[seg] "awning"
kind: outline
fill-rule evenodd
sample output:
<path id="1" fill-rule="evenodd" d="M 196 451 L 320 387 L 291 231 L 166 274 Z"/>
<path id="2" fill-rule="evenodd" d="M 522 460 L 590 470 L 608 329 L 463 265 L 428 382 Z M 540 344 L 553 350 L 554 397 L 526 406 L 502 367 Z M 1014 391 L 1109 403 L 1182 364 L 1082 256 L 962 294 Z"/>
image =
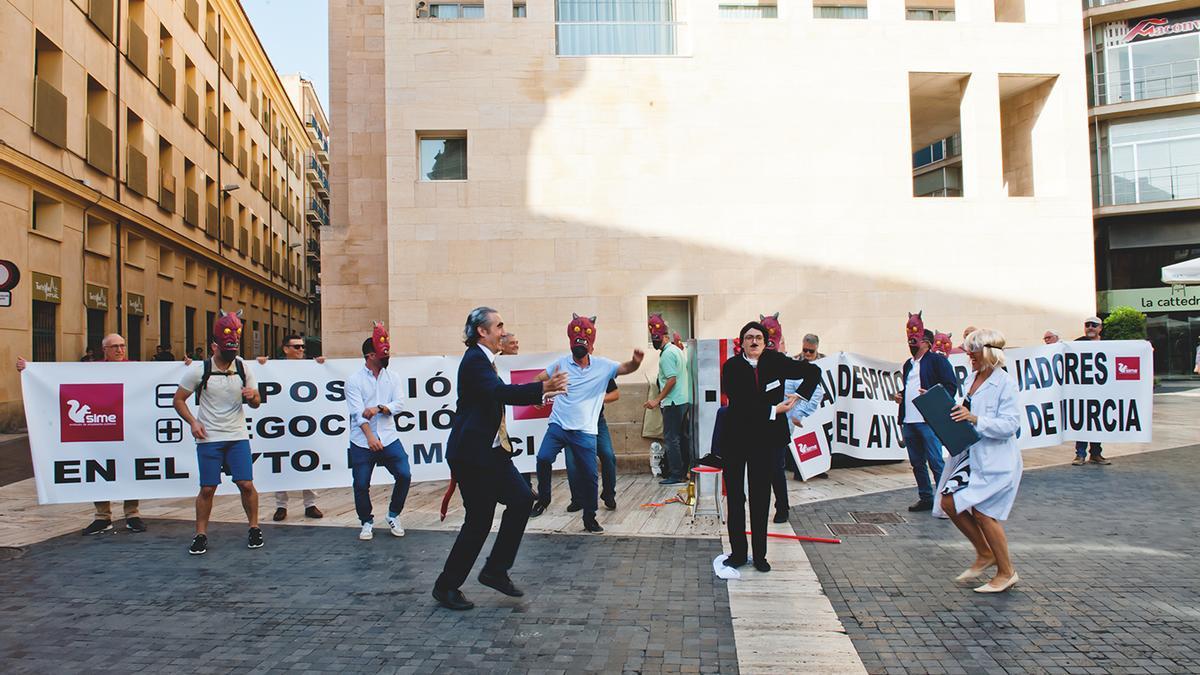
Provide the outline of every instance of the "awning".
<path id="1" fill-rule="evenodd" d="M 1183 285 L 1200 284 L 1200 258 L 1197 258 L 1166 266 L 1161 269 L 1161 279 L 1162 283 L 1172 285 Z"/>

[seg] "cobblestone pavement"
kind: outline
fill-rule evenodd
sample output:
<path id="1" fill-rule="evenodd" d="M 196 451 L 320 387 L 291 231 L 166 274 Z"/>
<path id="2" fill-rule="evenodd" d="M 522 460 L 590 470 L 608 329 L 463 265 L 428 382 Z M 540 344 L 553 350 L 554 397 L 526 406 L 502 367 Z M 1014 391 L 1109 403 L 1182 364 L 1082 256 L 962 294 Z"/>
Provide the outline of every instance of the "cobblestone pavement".
<path id="1" fill-rule="evenodd" d="M 528 595 L 510 599 L 470 579 L 462 590 L 478 607 L 466 613 L 437 609 L 429 592 L 455 534 L 412 530 L 401 540 L 378 528 L 374 541 L 358 542 L 356 529 L 265 526 L 266 548 L 247 550 L 244 525 L 218 524 L 211 528 L 208 554 L 194 557 L 187 554 L 192 524 L 178 521 L 150 521 L 148 533 L 102 535 L 91 539 L 69 534 L 31 547 L 21 557 L 0 562 L 0 672 L 94 671 L 205 672 L 319 671 L 328 672 L 737 672 L 737 660 L 725 582 L 714 578 L 710 561 L 719 551 L 720 540 L 605 536 L 527 535 L 512 576 Z"/>
<path id="2" fill-rule="evenodd" d="M 1200 568 L 1196 516 L 1200 511 L 1200 445 L 1116 459 L 1112 466 L 1064 466 L 1026 472 L 1007 528 L 1013 560 L 1022 580 L 1011 593 L 983 597 L 951 581 L 974 558 L 970 547 L 951 522 L 905 511 L 916 497 L 913 489 L 819 503 L 793 509 L 792 523 L 798 533 L 830 536 L 826 524 L 854 522 L 848 512 L 899 512 L 909 523 L 881 526 L 888 536 L 846 536 L 841 545 L 805 544 L 811 563 L 869 672 L 990 673 L 1066 672 L 1077 673 L 1200 673 Z"/>

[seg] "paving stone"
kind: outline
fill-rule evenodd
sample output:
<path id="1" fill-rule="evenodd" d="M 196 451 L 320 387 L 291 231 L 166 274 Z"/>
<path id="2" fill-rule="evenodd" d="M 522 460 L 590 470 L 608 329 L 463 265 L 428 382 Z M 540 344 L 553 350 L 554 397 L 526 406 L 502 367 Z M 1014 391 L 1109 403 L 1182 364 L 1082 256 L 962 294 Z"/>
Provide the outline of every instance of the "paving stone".
<path id="1" fill-rule="evenodd" d="M 1200 672 L 1200 540 L 1196 535 L 1195 514 L 1200 513 L 1200 445 L 1118 458 L 1111 467 L 1065 466 L 1026 471 L 1006 529 L 1020 584 L 1007 594 L 981 597 L 951 580 L 974 559 L 972 549 L 950 521 L 909 513 L 906 524 L 888 524 L 886 537 L 844 537 L 842 545 L 804 544 L 812 565 L 869 673 L 948 672 Z M 823 533 L 827 523 L 844 522 L 849 512 L 895 512 L 911 501 L 911 489 L 793 507 L 791 521 L 798 534 Z"/>
<path id="2" fill-rule="evenodd" d="M 245 549 L 245 526 L 213 524 L 206 556 L 188 556 L 191 523 L 155 520 L 147 533 L 90 538 L 68 535 L 32 546 L 19 559 L 0 561 L 0 672 L 144 671 L 245 672 L 545 672 L 738 672 L 726 584 L 711 574 L 711 559 L 720 552 L 719 540 L 526 534 L 512 577 L 526 592 L 525 598 L 508 598 L 470 579 L 462 590 L 478 607 L 465 613 L 438 608 L 429 593 L 456 533 L 409 530 L 407 537 L 358 542 L 355 528 L 264 526 L 267 544 L 262 550 Z"/>

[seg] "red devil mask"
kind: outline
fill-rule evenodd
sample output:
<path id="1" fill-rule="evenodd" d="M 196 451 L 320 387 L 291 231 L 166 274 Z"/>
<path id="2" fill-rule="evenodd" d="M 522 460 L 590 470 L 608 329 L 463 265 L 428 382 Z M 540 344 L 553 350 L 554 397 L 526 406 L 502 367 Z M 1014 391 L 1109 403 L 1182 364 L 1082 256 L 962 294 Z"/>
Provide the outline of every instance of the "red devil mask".
<path id="1" fill-rule="evenodd" d="M 652 340 L 659 337 L 660 343 L 665 344 L 668 340 L 668 328 L 667 324 L 663 319 L 660 313 L 649 314 L 648 326 Z"/>
<path id="2" fill-rule="evenodd" d="M 952 342 L 952 333 L 944 333 L 935 331 L 934 338 L 930 350 L 948 357 L 952 352 L 954 348 Z"/>
<path id="3" fill-rule="evenodd" d="M 579 347 L 586 348 L 586 353 L 591 353 L 596 336 L 595 326 L 596 316 L 583 317 L 573 313 L 573 318 L 567 326 L 567 334 L 569 345 L 573 352 Z"/>
<path id="4" fill-rule="evenodd" d="M 374 355 L 378 358 L 387 358 L 390 353 L 390 340 L 389 335 L 383 323 L 375 321 L 373 325 L 372 344 L 374 351 Z"/>
<path id="5" fill-rule="evenodd" d="M 241 319 L 242 311 L 238 310 L 235 314 L 219 310 L 219 317 L 214 323 L 212 330 L 212 337 L 219 350 L 239 350 L 243 325 Z"/>
<path id="6" fill-rule="evenodd" d="M 783 351 L 783 342 L 781 325 L 778 320 L 779 313 L 777 312 L 770 316 L 765 316 L 760 314 L 760 323 L 766 328 L 765 343 L 765 348 L 769 350 L 778 351 Z"/>
<path id="7" fill-rule="evenodd" d="M 908 318 L 906 326 L 906 337 L 909 345 L 918 345 L 923 338 L 924 330 L 925 330 L 922 317 L 922 311 L 918 311 L 916 314 L 908 313 Z"/>

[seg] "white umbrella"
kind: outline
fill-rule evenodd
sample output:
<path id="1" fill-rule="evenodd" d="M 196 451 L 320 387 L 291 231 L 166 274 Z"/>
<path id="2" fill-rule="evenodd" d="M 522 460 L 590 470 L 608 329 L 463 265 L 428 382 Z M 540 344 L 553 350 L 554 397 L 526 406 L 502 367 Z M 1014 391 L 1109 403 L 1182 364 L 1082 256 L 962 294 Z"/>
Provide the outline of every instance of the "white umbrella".
<path id="1" fill-rule="evenodd" d="M 1187 285 L 1200 284 L 1200 258 L 1197 258 L 1166 266 L 1161 269 L 1161 279 L 1162 283 L 1170 285 Z"/>

